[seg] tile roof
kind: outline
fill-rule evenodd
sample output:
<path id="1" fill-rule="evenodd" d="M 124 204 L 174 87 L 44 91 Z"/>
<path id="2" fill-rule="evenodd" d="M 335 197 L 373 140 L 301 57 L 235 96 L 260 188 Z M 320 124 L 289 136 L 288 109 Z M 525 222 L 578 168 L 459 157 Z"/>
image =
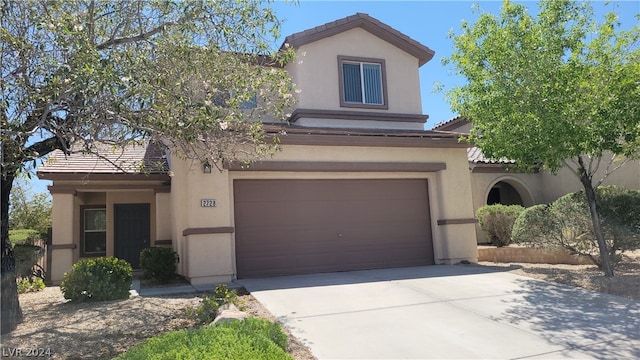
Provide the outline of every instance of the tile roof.
<path id="1" fill-rule="evenodd" d="M 306 44 L 350 30 L 359 27 L 388 42 L 419 59 L 420 66 L 431 60 L 435 53 L 433 50 L 415 40 L 372 17 L 367 14 L 361 13 L 356 14 L 306 30 L 287 36 L 281 48 L 284 48 L 287 44 L 296 48 Z"/>
<path id="2" fill-rule="evenodd" d="M 92 154 L 72 153 L 66 156 L 62 150 L 57 150 L 50 154 L 46 161 L 38 169 L 38 174 L 60 173 L 75 174 L 120 174 L 124 173 L 133 174 L 147 173 L 154 174 L 166 174 L 169 168 L 165 149 L 162 145 L 146 141 L 141 144 L 134 144 L 128 145 L 123 148 L 101 144 L 96 146 L 102 158 Z"/>
<path id="3" fill-rule="evenodd" d="M 458 116 L 453 118 L 436 124 L 432 129 L 433 130 L 447 131 L 454 130 L 459 127 L 469 122 L 466 118 L 461 116 Z"/>
<path id="4" fill-rule="evenodd" d="M 513 164 L 517 163 L 513 160 L 511 160 L 503 158 L 496 160 L 489 159 L 485 157 L 480 148 L 476 147 L 471 147 L 467 149 L 468 159 L 470 163 L 479 164 Z"/>

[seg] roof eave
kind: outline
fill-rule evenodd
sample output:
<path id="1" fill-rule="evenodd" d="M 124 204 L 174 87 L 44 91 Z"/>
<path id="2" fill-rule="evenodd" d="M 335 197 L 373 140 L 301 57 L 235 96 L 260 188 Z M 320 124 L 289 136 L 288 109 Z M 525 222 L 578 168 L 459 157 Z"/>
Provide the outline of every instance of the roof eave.
<path id="1" fill-rule="evenodd" d="M 433 50 L 372 17 L 366 14 L 358 13 L 357 14 L 287 36 L 281 47 L 283 50 L 287 45 L 297 48 L 307 44 L 359 27 L 399 48 L 415 57 L 419 60 L 419 66 L 422 66 L 432 59 L 435 54 Z"/>

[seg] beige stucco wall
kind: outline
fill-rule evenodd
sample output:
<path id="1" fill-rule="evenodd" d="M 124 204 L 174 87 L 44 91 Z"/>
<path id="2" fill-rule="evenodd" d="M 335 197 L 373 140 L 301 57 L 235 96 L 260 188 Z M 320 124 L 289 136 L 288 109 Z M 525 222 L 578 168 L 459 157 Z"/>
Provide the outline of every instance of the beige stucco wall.
<path id="1" fill-rule="evenodd" d="M 51 254 L 52 261 L 49 279 L 52 283 L 57 284 L 63 279 L 64 275 L 71 267 L 74 261 L 74 256 L 75 249 L 56 249 L 55 246 L 60 245 L 74 245 L 75 241 L 74 229 L 77 229 L 76 222 L 77 217 L 73 216 L 76 204 L 76 200 L 74 194 L 57 193 L 59 194 L 52 194 L 52 244 L 54 247 Z"/>
<path id="2" fill-rule="evenodd" d="M 311 109 L 360 111 L 388 113 L 421 114 L 422 112 L 419 82 L 418 59 L 383 40 L 360 28 L 356 28 L 348 31 L 301 46 L 297 50 L 297 56 L 294 62 L 288 64 L 286 68 L 296 86 L 301 92 L 296 95 L 298 102 L 296 108 Z M 339 88 L 338 55 L 380 59 L 385 59 L 386 69 L 388 110 L 380 110 L 349 108 L 340 108 Z M 344 122 L 331 120 L 330 125 L 334 127 L 357 127 L 384 126 L 382 122 L 375 121 L 370 124 L 351 121 Z M 307 119 L 304 124 L 311 126 L 321 126 L 330 119 Z M 406 128 L 422 129 L 424 124 L 406 123 L 400 125 Z"/>
<path id="3" fill-rule="evenodd" d="M 235 238 L 233 234 L 201 234 L 182 236 L 184 229 L 234 227 L 234 215 L 233 182 L 237 179 L 370 179 L 419 178 L 428 180 L 435 259 L 437 263 L 455 263 L 463 260 L 476 261 L 477 255 L 474 224 L 460 224 L 438 225 L 436 221 L 446 219 L 469 219 L 474 217 L 471 202 L 472 195 L 465 149 L 387 148 L 371 147 L 307 146 L 284 146 L 273 160 L 286 161 L 399 162 L 445 162 L 448 168 L 444 171 L 419 173 L 411 172 L 295 172 L 251 171 L 214 171 L 210 174 L 204 174 L 199 163 L 172 158 L 174 168 L 171 194 L 173 209 L 174 234 L 181 258 L 180 273 L 196 284 L 202 284 L 233 280 L 236 274 L 235 255 Z M 214 199 L 218 202 L 216 208 L 204 208 L 200 206 L 200 199 Z"/>
<path id="4" fill-rule="evenodd" d="M 152 213 L 152 216 L 156 222 L 155 229 L 156 233 L 155 240 L 172 240 L 171 204 L 171 200 L 170 193 L 157 193 L 155 196 L 155 214 Z"/>
<path id="5" fill-rule="evenodd" d="M 562 168 L 556 175 L 546 172 L 541 174 L 545 197 L 542 202 L 551 202 L 560 197 L 568 193 L 582 190 L 582 186 L 577 177 L 569 168 Z M 627 163 L 609 175 L 602 184 L 606 185 L 617 185 L 632 189 L 640 189 L 640 160 L 635 160 Z M 610 158 L 604 158 L 600 165 L 599 170 L 594 177 L 594 181 L 599 180 L 606 172 L 607 165 Z M 611 168 L 612 170 L 618 163 L 612 163 Z"/>

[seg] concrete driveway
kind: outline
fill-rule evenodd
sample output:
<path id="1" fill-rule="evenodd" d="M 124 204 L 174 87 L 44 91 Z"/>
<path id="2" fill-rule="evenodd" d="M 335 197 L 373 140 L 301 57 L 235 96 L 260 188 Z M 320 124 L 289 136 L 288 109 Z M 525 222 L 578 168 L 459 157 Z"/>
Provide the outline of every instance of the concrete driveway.
<path id="1" fill-rule="evenodd" d="M 493 272 L 482 268 L 461 266 L 428 266 L 419 267 L 238 280 L 253 295 L 320 359 L 557 359 L 561 358 L 584 359 L 640 359 L 640 302 L 545 282 L 502 272 Z"/>

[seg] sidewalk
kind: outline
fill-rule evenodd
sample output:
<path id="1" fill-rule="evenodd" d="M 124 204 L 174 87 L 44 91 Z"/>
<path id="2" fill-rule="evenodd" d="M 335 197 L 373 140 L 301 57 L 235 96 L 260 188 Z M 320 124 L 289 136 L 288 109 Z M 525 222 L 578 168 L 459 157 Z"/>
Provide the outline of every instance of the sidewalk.
<path id="1" fill-rule="evenodd" d="M 185 285 L 167 286 L 157 287 L 141 288 L 141 282 L 139 277 L 134 276 L 130 292 L 131 296 L 147 296 L 151 297 L 155 296 L 172 295 L 178 294 L 201 293 L 212 292 L 218 284 L 210 284 L 198 286 L 190 285 L 191 284 Z M 230 289 L 238 289 L 243 286 L 234 282 L 229 282 L 224 284 Z"/>

